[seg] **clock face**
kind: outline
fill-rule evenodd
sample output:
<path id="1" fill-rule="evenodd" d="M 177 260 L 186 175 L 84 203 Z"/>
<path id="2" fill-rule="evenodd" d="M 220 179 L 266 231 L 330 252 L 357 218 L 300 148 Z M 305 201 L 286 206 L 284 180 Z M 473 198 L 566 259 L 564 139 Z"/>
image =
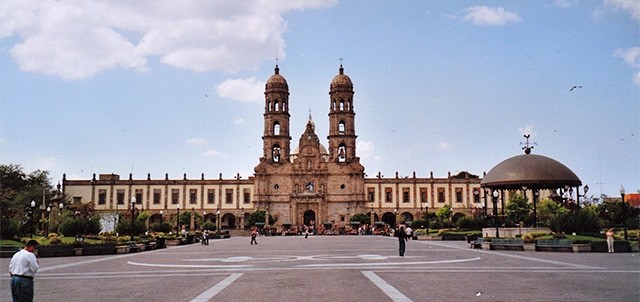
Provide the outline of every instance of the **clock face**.
<path id="1" fill-rule="evenodd" d="M 307 138 L 307 140 L 311 140 L 312 139 L 311 135 L 308 135 Z"/>

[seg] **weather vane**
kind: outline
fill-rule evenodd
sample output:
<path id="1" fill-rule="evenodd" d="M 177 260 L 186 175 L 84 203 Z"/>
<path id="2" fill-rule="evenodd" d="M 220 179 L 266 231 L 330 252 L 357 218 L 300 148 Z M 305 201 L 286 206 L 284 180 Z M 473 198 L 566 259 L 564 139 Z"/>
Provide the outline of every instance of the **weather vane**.
<path id="1" fill-rule="evenodd" d="M 529 143 L 530 134 L 527 134 L 523 136 L 526 138 L 526 142 L 524 143 L 521 142 L 520 145 L 524 145 L 522 148 L 523 151 L 524 149 L 525 154 L 530 154 L 532 149 L 534 148 L 533 145 L 538 145 L 534 142 Z"/>

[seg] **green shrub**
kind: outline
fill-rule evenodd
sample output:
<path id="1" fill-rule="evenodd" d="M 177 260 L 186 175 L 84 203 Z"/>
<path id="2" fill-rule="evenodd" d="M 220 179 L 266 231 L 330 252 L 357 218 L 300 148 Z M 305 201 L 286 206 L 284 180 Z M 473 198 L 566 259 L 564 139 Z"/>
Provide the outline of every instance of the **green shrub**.
<path id="1" fill-rule="evenodd" d="M 475 217 L 471 217 L 465 216 L 457 220 L 456 224 L 459 229 L 476 230 L 480 230 L 484 227 L 485 223 L 484 217 L 480 216 Z"/>
<path id="2" fill-rule="evenodd" d="M 590 232 L 595 232 L 599 231 L 600 227 L 597 215 L 591 208 L 584 208 L 580 210 L 568 211 L 563 213 L 559 213 L 550 219 L 549 224 L 550 229 L 556 233 L 560 234 L 561 233 L 578 233 L 578 234 Z"/>
<path id="3" fill-rule="evenodd" d="M 125 220 L 120 220 L 120 221 L 116 226 L 116 232 L 119 234 L 125 234 L 133 236 L 138 235 L 144 232 L 145 226 L 144 228 L 144 224 L 142 221 L 134 220 L 133 228 L 132 229 L 131 221 L 127 219 L 123 219 Z"/>
<path id="4" fill-rule="evenodd" d="M 98 216 L 89 218 L 81 217 L 68 217 L 61 223 L 59 228 L 59 232 L 68 237 L 74 237 L 78 235 L 93 234 L 99 234 L 101 230 L 100 222 Z"/>
<path id="5" fill-rule="evenodd" d="M 204 229 L 202 230 L 216 231 L 217 229 L 216 224 L 212 222 L 205 222 L 202 227 Z"/>
<path id="6" fill-rule="evenodd" d="M 12 219 L 7 219 L 0 224 L 0 237 L 4 239 L 11 239 L 17 237 L 20 233 L 20 224 L 18 220 Z M 26 223 L 23 228 L 23 233 L 29 233 L 31 226 Z"/>
<path id="7" fill-rule="evenodd" d="M 164 222 L 162 223 L 155 223 L 151 225 L 151 230 L 154 232 L 158 232 L 167 233 L 171 231 L 172 230 L 172 226 L 168 223 Z"/>

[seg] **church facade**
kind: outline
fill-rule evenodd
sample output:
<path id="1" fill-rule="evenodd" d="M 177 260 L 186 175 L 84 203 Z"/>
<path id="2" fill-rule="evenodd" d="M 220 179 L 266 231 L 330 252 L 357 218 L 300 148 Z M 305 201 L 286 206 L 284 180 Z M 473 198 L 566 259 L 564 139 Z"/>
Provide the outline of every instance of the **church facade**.
<path id="1" fill-rule="evenodd" d="M 68 180 L 63 175 L 63 193 L 75 202 L 92 203 L 97 211 L 107 213 L 129 213 L 133 200 L 137 209 L 150 212 L 150 223 L 171 220 L 181 210 L 204 216 L 205 221 L 213 221 L 224 229 L 243 228 L 248 215 L 256 210 L 265 211 L 276 219 L 276 227 L 280 229 L 292 227 L 300 229 L 302 225 L 336 229 L 350 226 L 350 217 L 356 214 L 366 214 L 375 221 L 393 225 L 422 218 L 427 211 L 434 211 L 446 205 L 450 205 L 456 215 L 468 215 L 477 210 L 486 210 L 486 199 L 480 188 L 481 179 L 466 172 L 441 178 L 434 178 L 431 172 L 429 177 L 419 178 L 414 171 L 413 177 L 386 177 L 380 173 L 369 178 L 357 155 L 356 146 L 355 108 L 353 83 L 341 66 L 330 84 L 329 95 L 329 125 L 327 148 L 322 144 L 311 116 L 298 140 L 295 149 L 291 148 L 289 86 L 276 65 L 274 73 L 265 84 L 263 152 L 252 176 L 244 180 L 240 175 L 224 180 L 221 173 L 217 179 L 206 179 L 203 173 L 199 179 L 188 179 L 186 174 L 180 179 L 170 179 L 168 175 L 161 179 L 152 179 L 150 174 L 144 179 L 133 179 L 132 174 L 126 180 L 115 174 L 102 174 L 89 180 Z"/>

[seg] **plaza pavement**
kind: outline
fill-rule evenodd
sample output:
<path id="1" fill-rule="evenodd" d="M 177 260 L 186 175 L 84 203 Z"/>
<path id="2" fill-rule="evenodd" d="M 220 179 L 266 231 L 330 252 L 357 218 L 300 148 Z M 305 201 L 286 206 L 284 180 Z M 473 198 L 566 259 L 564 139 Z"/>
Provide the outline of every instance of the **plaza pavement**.
<path id="1" fill-rule="evenodd" d="M 258 237 L 258 245 L 249 245 L 250 237 L 211 240 L 208 246 L 196 244 L 131 254 L 100 256 L 40 258 L 41 267 L 35 281 L 35 301 L 329 301 L 640 301 L 640 260 L 637 253 L 568 253 L 472 250 L 465 241 L 408 241 L 405 257 L 398 257 L 396 238 L 376 236 L 339 236 L 281 237 Z M 8 271 L 8 258 L 0 260 L 0 301 L 11 301 Z"/>

